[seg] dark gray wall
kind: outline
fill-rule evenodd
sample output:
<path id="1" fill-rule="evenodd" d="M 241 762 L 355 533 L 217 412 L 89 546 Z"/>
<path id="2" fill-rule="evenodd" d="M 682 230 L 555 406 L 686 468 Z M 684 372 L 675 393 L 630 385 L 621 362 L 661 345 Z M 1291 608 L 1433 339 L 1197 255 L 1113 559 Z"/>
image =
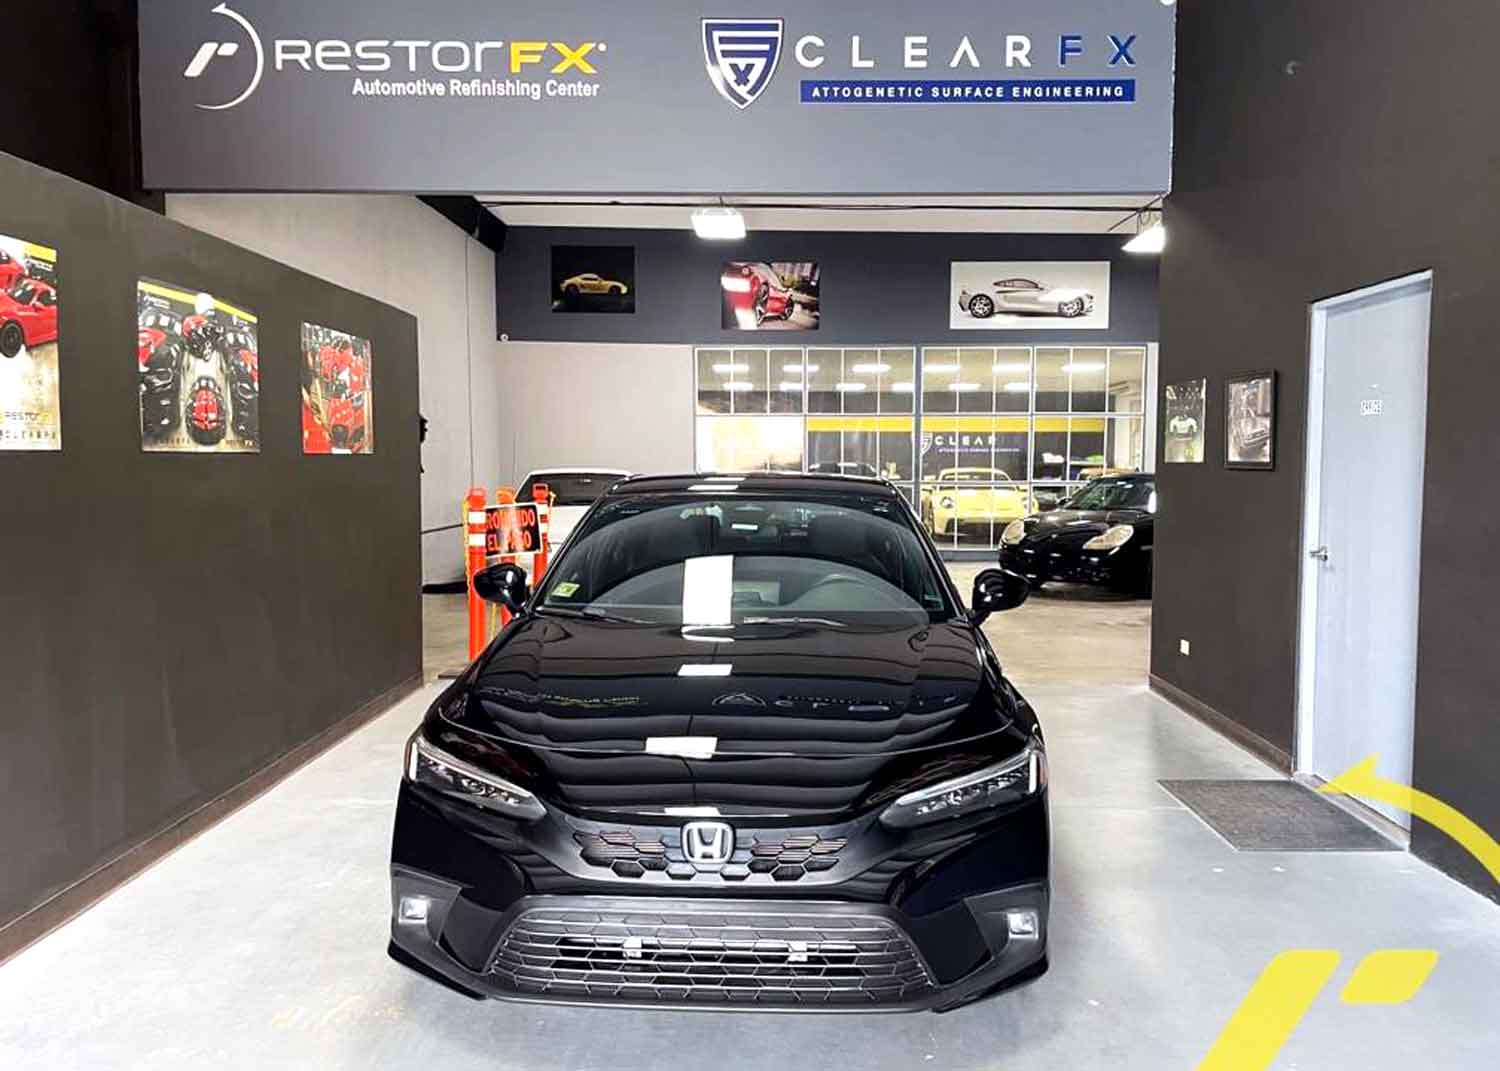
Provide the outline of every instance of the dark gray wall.
<path id="1" fill-rule="evenodd" d="M 137 143 L 137 0 L 49 0 L 43 3 L 7 4 L 4 16 L 5 78 L 11 108 L 0 130 L 0 149 L 119 195 L 161 210 L 161 198 L 141 192 Z"/>
<path id="2" fill-rule="evenodd" d="M 0 155 L 0 231 L 59 249 L 62 453 L 0 453 L 3 522 L 0 526 L 0 845 L 0 925 L 420 672 L 416 321 L 405 313 L 325 283 L 10 156 Z M 136 278 L 141 275 L 206 288 L 258 313 L 263 447 L 259 455 L 149 455 L 141 452 L 135 350 Z M 305 319 L 366 334 L 373 342 L 376 453 L 359 457 L 304 457 L 300 451 L 299 324 Z"/>
<path id="3" fill-rule="evenodd" d="M 1489 90 L 1500 6 L 1477 2 L 1413 5 L 1396 0 L 1181 0 L 1174 186 L 1167 213 L 1170 243 L 1162 264 L 1161 382 L 1208 376 L 1207 464 L 1161 467 L 1152 671 L 1286 752 L 1293 750 L 1299 532 L 1303 487 L 1309 303 L 1428 267 L 1435 271 L 1431 334 L 1414 783 L 1500 834 L 1500 788 L 1493 761 L 1500 748 L 1500 658 L 1500 573 L 1493 566 L 1500 505 L 1488 488 L 1500 463 L 1493 411 L 1500 375 L 1493 353 L 1500 239 L 1495 163 L 1500 104 Z M 1281 371 L 1276 472 L 1229 472 L 1222 467 L 1222 393 L 1225 374 L 1265 366 Z M 1416 853 L 1496 896 L 1494 884 L 1463 849 L 1419 822 L 1413 841 Z M 1378 494 L 1379 473 L 1350 473 Z M 1180 636 L 1193 639 L 1190 659 L 1176 653 Z"/>
<path id="4" fill-rule="evenodd" d="M 497 264 L 498 331 L 514 340 L 667 343 L 782 342 L 790 345 L 1037 342 L 1144 342 L 1157 340 L 1157 260 L 1121 253 L 1121 237 L 1080 236 L 760 231 L 732 243 L 704 242 L 687 230 L 650 230 L 512 227 Z M 1105 331 L 953 331 L 949 329 L 950 263 L 956 260 L 1111 260 L 1111 327 Z M 817 331 L 761 333 L 722 329 L 720 274 L 726 260 L 819 261 L 821 276 L 821 326 Z M 552 244 L 635 245 L 637 300 L 635 314 L 552 313 L 550 260 Z"/>

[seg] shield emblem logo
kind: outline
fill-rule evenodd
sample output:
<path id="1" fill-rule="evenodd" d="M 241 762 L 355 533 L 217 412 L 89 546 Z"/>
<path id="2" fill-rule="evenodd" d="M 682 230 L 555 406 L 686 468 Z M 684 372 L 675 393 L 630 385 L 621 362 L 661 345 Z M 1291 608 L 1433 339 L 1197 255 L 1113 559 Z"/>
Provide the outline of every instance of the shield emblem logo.
<path id="1" fill-rule="evenodd" d="M 706 67 L 709 78 L 719 94 L 742 110 L 755 101 L 769 84 L 779 61 L 783 35 L 783 19 L 703 19 L 702 28 Z"/>

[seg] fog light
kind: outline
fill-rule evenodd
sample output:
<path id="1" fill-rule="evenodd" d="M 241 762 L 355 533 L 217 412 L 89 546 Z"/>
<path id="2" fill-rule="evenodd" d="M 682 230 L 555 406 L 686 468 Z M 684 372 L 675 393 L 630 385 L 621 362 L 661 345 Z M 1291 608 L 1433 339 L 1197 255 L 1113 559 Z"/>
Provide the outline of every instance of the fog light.
<path id="1" fill-rule="evenodd" d="M 398 916 L 400 922 L 425 925 L 427 921 L 431 899 L 421 896 L 402 896 L 399 903 Z"/>
<path id="2" fill-rule="evenodd" d="M 1039 917 L 1037 912 L 1033 910 L 1015 910 L 1006 912 L 1007 927 L 1009 935 L 1013 937 L 1031 937 L 1037 935 L 1039 926 Z"/>

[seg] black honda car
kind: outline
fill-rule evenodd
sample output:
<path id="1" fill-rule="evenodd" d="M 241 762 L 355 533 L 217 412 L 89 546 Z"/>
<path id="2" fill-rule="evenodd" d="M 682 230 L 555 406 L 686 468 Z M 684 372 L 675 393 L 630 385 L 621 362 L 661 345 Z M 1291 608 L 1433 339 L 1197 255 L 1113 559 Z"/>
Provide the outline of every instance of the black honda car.
<path id="1" fill-rule="evenodd" d="M 1107 587 L 1125 593 L 1150 596 L 1152 588 L 1156 488 L 1153 474 L 1128 474 L 1095 478 L 1053 510 L 1010 522 L 1000 538 L 999 564 L 1005 569 L 1025 576 L 1035 589 L 1052 580 Z"/>
<path id="2" fill-rule="evenodd" d="M 475 589 L 517 613 L 483 653 L 433 704 L 407 746 L 392 843 L 392 957 L 469 996 L 660 1006 L 849 1010 L 951 1008 L 1045 971 L 1050 871 L 1046 765 L 1042 733 L 1032 709 L 1007 681 L 979 622 L 1025 600 L 1025 580 L 993 569 L 979 575 L 967 611 L 910 506 L 888 483 L 844 476 L 638 477 L 619 482 L 593 506 L 535 592 L 516 565 L 496 565 L 478 575 Z"/>

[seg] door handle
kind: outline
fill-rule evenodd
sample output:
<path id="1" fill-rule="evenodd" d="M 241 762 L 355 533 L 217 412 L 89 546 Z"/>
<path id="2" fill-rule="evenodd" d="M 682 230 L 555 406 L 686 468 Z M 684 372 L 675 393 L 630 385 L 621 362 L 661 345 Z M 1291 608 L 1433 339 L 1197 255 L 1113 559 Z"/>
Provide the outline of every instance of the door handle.
<path id="1" fill-rule="evenodd" d="M 1329 552 L 1326 544 L 1309 550 L 1309 557 L 1317 560 L 1321 562 L 1327 562 L 1329 559 Z"/>

